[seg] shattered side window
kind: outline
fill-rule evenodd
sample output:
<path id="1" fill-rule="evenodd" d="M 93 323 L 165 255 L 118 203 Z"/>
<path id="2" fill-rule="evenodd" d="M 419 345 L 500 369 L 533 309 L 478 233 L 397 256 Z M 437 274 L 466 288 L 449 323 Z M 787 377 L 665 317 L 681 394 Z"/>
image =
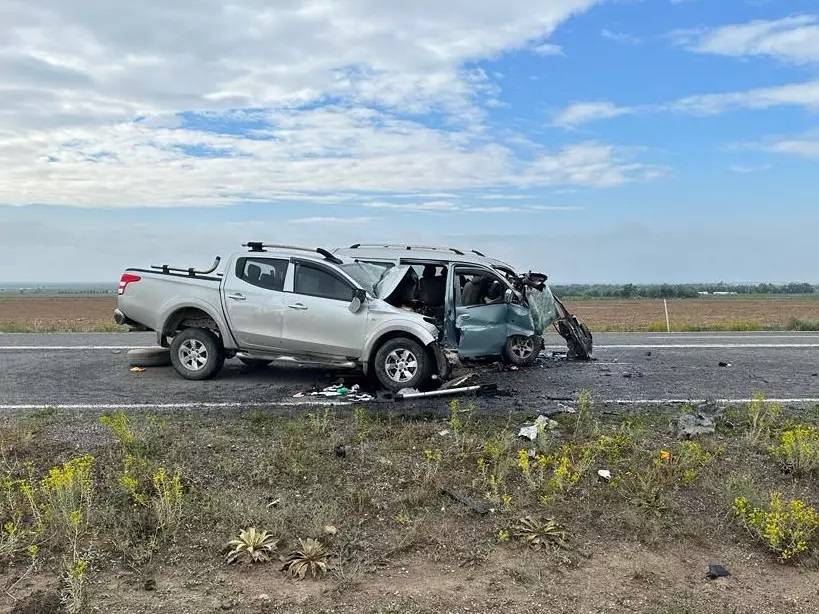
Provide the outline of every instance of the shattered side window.
<path id="1" fill-rule="evenodd" d="M 506 287 L 497 276 L 489 272 L 465 271 L 460 270 L 455 273 L 458 286 L 458 305 L 463 306 L 485 305 L 503 302 Z"/>

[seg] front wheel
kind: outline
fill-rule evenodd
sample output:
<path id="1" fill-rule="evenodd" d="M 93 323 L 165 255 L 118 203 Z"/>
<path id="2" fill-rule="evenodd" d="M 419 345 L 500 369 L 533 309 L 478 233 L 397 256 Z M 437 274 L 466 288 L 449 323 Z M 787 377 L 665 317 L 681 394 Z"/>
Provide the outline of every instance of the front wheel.
<path id="1" fill-rule="evenodd" d="M 528 366 L 534 363 L 542 348 L 542 338 L 536 335 L 529 336 L 519 335 L 513 335 L 508 338 L 504 347 L 503 356 L 506 362 L 518 366 Z"/>
<path id="2" fill-rule="evenodd" d="M 212 377 L 221 369 L 225 359 L 224 349 L 220 340 L 212 331 L 202 328 L 187 328 L 174 337 L 170 347 L 171 362 L 176 370 L 182 377 L 192 380 L 203 380 Z"/>
<path id="3" fill-rule="evenodd" d="M 382 387 L 393 392 L 397 392 L 405 388 L 418 388 L 428 380 L 431 366 L 429 357 L 425 349 L 418 342 L 406 337 L 397 337 L 386 341 L 377 351 L 374 360 L 374 371 L 377 378 Z"/>

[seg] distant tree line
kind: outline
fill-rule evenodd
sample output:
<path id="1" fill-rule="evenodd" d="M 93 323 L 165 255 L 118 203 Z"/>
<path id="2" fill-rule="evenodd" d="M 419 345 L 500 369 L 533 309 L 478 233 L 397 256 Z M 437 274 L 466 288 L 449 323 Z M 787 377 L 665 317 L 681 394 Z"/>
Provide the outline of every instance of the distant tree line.
<path id="1" fill-rule="evenodd" d="M 782 284 L 761 283 L 757 284 L 729 284 L 721 282 L 706 284 L 626 284 L 621 285 L 611 284 L 583 284 L 553 285 L 552 289 L 559 296 L 626 298 L 695 298 L 706 292 L 710 294 L 717 293 L 725 293 L 743 295 L 762 294 L 781 295 L 812 294 L 817 291 L 817 287 L 809 283 L 797 282 Z"/>

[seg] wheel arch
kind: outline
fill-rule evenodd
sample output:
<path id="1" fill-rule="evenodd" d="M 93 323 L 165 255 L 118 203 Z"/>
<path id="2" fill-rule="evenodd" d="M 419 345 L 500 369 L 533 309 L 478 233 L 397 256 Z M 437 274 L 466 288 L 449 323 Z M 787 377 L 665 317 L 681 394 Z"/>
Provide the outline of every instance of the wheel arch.
<path id="1" fill-rule="evenodd" d="M 162 325 L 157 332 L 160 345 L 169 346 L 167 338 L 173 336 L 176 331 L 188 328 L 203 328 L 213 331 L 222 341 L 223 345 L 227 346 L 229 332 L 221 317 L 206 306 L 199 304 L 176 305 L 164 319 Z"/>

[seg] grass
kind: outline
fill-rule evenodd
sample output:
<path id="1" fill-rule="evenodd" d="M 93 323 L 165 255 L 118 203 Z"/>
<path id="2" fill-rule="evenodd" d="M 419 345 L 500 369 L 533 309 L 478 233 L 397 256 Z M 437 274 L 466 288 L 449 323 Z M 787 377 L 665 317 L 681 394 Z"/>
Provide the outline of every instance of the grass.
<path id="1" fill-rule="evenodd" d="M 80 320 L 35 320 L 31 321 L 17 320 L 0 320 L 0 332 L 5 333 L 63 333 L 70 332 L 79 333 L 102 332 L 106 333 L 117 332 L 127 332 L 128 328 L 106 320 L 89 322 Z"/>
<path id="2" fill-rule="evenodd" d="M 342 601 L 352 610 L 387 611 L 397 572 L 407 588 L 416 580 L 419 591 L 410 601 L 422 611 L 455 610 L 460 597 L 447 578 L 468 584 L 469 568 L 478 565 L 485 581 L 503 578 L 495 592 L 484 594 L 480 584 L 461 596 L 488 608 L 493 599 L 544 602 L 540 585 L 551 572 L 562 578 L 558 587 L 547 583 L 553 611 L 576 610 L 576 594 L 587 594 L 591 604 L 623 589 L 613 565 L 623 551 L 634 565 L 654 566 L 654 551 L 672 560 L 678 551 L 693 559 L 729 555 L 731 566 L 759 588 L 723 594 L 723 604 L 711 603 L 712 596 L 692 597 L 692 611 L 714 612 L 771 598 L 772 585 L 786 577 L 778 561 L 782 554 L 752 531 L 755 510 L 776 511 L 772 493 L 781 493 L 782 505 L 810 523 L 819 500 L 819 487 L 811 464 L 806 471 L 792 471 L 775 447 L 794 439 L 786 434 L 816 429 L 819 411 L 794 414 L 759 401 L 731 412 L 720 424 L 719 435 L 692 442 L 676 441 L 667 428 L 679 411 L 666 408 L 625 415 L 611 415 L 584 393 L 578 414 L 560 414 L 557 429 L 541 431 L 534 443 L 515 438 L 518 426 L 532 415 L 486 415 L 468 400 L 428 407 L 424 419 L 369 409 L 322 409 L 298 415 L 280 415 L 271 410 L 145 415 L 33 412 L 10 415 L 0 425 L 0 468 L 7 493 L 0 498 L 0 524 L 16 523 L 0 543 L 0 568 L 13 576 L 37 561 L 36 584 L 59 587 L 66 609 L 127 612 L 157 604 L 141 587 L 146 578 L 161 578 L 163 609 L 174 613 L 177 600 L 190 610 L 210 611 L 212 601 L 239 595 L 249 603 L 260 593 L 277 593 L 285 611 L 317 611 Z M 247 527 L 257 527 L 281 555 L 291 554 L 284 572 L 274 564 L 227 566 L 225 545 Z M 691 577 L 691 570 L 671 573 L 661 584 L 626 588 L 637 612 L 651 612 L 650 603 L 672 602 L 678 577 Z M 798 529 L 789 560 L 816 569 L 819 544 L 811 531 Z M 600 596 L 587 592 L 587 577 L 611 578 L 612 583 Z M 812 437 L 799 437 L 799 459 L 814 459 Z M 494 511 L 478 515 L 467 501 L 478 502 Z M 744 496 L 747 519 L 735 510 L 739 498 Z M 596 469 L 611 470 L 611 482 L 599 479 Z M 25 601 L 25 590 L 17 585 L 13 598 Z M 399 599 L 397 611 L 417 611 Z"/>

